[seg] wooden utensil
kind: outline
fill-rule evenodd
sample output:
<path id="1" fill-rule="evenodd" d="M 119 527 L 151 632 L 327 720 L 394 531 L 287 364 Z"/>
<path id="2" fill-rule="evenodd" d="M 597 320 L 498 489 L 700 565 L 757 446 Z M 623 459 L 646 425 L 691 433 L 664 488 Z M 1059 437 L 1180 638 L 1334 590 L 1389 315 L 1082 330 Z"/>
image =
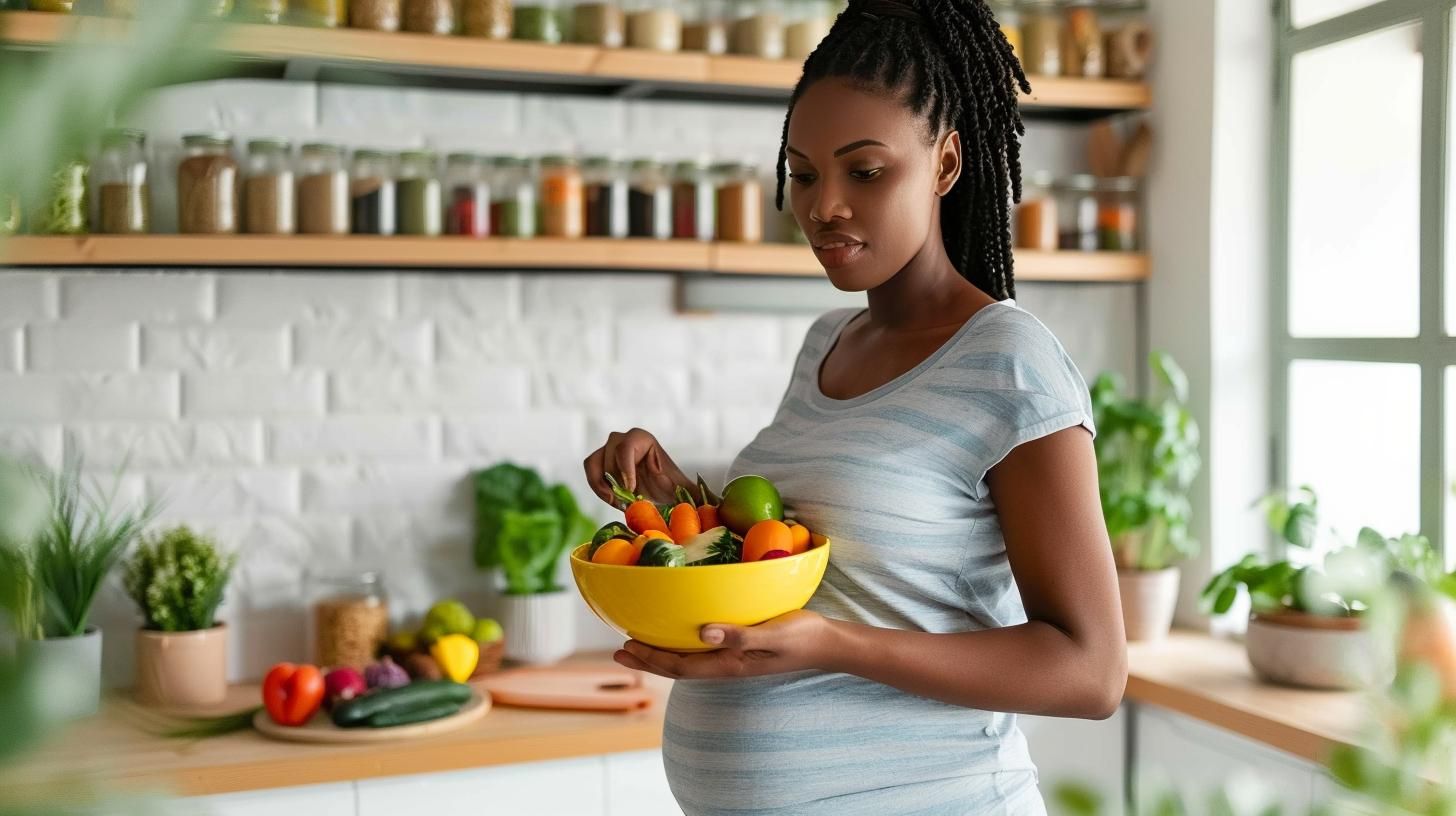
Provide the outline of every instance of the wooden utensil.
<path id="1" fill-rule="evenodd" d="M 641 674 L 628 669 L 558 666 L 554 667 L 532 667 L 507 670 L 472 681 L 473 687 L 485 689 L 498 704 L 524 707 L 608 711 L 634 711 L 648 709 L 653 703 L 655 695 L 643 686 Z"/>
<path id="2" fill-rule="evenodd" d="M 1089 164 L 1093 174 L 1101 179 L 1119 175 L 1119 164 L 1123 149 L 1118 136 L 1110 121 L 1100 120 L 1089 126 L 1088 146 Z"/>
<path id="3" fill-rule="evenodd" d="M 1120 175 L 1141 179 L 1145 177 L 1150 156 L 1153 135 L 1150 127 L 1146 121 L 1140 123 L 1135 131 L 1123 149 L 1120 161 Z"/>

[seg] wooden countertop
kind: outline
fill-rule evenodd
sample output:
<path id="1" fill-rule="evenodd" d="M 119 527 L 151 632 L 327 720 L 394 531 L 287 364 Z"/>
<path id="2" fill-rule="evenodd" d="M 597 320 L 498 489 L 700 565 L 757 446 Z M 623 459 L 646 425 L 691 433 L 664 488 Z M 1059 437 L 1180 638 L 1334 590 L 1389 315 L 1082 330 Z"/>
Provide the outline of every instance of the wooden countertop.
<path id="1" fill-rule="evenodd" d="M 0 776 L 0 785 L 32 790 L 51 801 L 77 795 L 74 786 L 47 787 L 46 780 L 88 774 L 111 786 L 128 790 L 163 790 L 180 795 L 197 795 L 442 771 L 655 748 L 660 745 L 665 699 L 671 682 L 650 675 L 646 678 L 660 703 L 645 711 L 627 714 L 549 711 L 497 707 L 478 723 L 455 733 L 421 741 L 361 746 L 315 746 L 273 741 L 250 731 L 193 742 L 166 739 L 150 734 L 141 726 L 146 714 L 123 697 L 110 698 L 99 716 L 78 725 L 25 764 Z M 1361 721 L 1361 697 L 1351 693 L 1302 691 L 1259 684 L 1253 679 L 1241 643 L 1180 631 L 1162 643 L 1131 645 L 1127 700 L 1164 707 L 1312 761 L 1323 761 L 1332 745 L 1355 742 Z M 238 686 L 235 709 L 257 700 L 256 686 Z M 572 663 L 608 665 L 609 654 L 579 655 Z"/>

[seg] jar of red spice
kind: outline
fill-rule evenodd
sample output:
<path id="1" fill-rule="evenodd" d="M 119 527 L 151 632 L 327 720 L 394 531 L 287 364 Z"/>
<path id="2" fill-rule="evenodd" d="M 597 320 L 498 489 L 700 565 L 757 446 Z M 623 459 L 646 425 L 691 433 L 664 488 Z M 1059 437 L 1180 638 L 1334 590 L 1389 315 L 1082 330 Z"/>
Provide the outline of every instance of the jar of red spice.
<path id="1" fill-rule="evenodd" d="M 713 178 L 707 165 L 701 162 L 688 161 L 675 164 L 672 175 L 672 238 L 713 241 L 716 231 L 716 190 Z"/>
<path id="2" fill-rule="evenodd" d="M 469 153 L 456 153 L 448 155 L 445 179 L 447 208 L 446 213 L 446 234 L 478 237 L 484 237 L 490 235 L 490 208 L 491 198 L 487 164 L 483 156 Z"/>

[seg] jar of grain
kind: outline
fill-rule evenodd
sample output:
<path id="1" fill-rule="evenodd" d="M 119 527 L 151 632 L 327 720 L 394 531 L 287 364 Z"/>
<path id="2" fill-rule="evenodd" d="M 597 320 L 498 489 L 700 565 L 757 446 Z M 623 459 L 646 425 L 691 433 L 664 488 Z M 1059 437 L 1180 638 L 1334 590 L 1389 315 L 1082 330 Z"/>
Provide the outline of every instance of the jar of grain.
<path id="1" fill-rule="evenodd" d="M 178 226 L 180 232 L 191 234 L 231 234 L 239 231 L 239 165 L 233 157 L 233 142 L 230 136 L 220 133 L 189 134 L 183 137 L 184 157 L 178 167 L 177 178 Z"/>
<path id="2" fill-rule="evenodd" d="M 623 47 L 626 39 L 626 19 L 621 3 L 616 0 L 606 0 L 602 2 L 578 2 L 573 9 L 572 28 L 572 40 L 578 43 L 613 48 Z"/>
<path id="3" fill-rule="evenodd" d="M 763 191 L 756 169 L 745 164 L 729 163 L 715 166 L 714 172 L 719 180 L 717 196 L 717 236 L 719 240 L 732 242 L 759 243 L 763 240 Z"/>
<path id="4" fill-rule="evenodd" d="M 267 138 L 251 140 L 248 144 L 248 152 L 244 163 L 243 202 L 244 210 L 243 231 L 252 234 L 280 235 L 296 233 L 296 196 L 295 181 L 290 142 L 280 139 Z"/>
<path id="5" fill-rule="evenodd" d="M 667 52 L 681 51 L 682 19 L 675 0 L 629 0 L 627 19 L 627 43 L 628 47 Z"/>
<path id="6" fill-rule="evenodd" d="M 327 28 L 336 28 L 346 24 L 348 16 L 348 0 L 292 0 L 291 7 L 292 11 L 290 21 L 296 25 Z"/>
<path id="7" fill-rule="evenodd" d="M 572 157 L 555 155 L 543 157 L 540 162 L 539 180 L 541 221 L 540 234 L 544 236 L 564 238 L 580 238 L 584 235 L 585 203 L 582 174 L 578 162 Z"/>
<path id="8" fill-rule="evenodd" d="M 834 20 L 832 4 L 826 0 L 797 0 L 789 6 L 788 21 L 785 36 L 787 58 L 798 60 L 806 59 L 827 35 Z"/>
<path id="9" fill-rule="evenodd" d="M 564 28 L 560 6 L 557 0 L 517 0 L 514 9 L 514 39 L 547 43 L 561 43 L 564 38 Z"/>
<path id="10" fill-rule="evenodd" d="M 735 18 L 731 32 L 731 49 L 733 53 L 770 59 L 782 59 L 786 52 L 786 31 L 781 0 L 738 0 L 735 10 Z"/>
<path id="11" fill-rule="evenodd" d="M 443 231 L 442 195 L 436 155 L 428 151 L 408 151 L 401 154 L 397 179 L 398 213 L 399 232 L 403 235 L 430 236 L 439 236 Z"/>
<path id="12" fill-rule="evenodd" d="M 1059 248 L 1057 206 L 1051 173 L 1040 171 L 1030 175 L 1023 186 L 1022 199 L 1015 211 L 1015 247 L 1022 249 L 1045 251 L 1053 251 Z"/>
<path id="13" fill-rule="evenodd" d="M 689 3 L 684 6 L 684 21 L 682 33 L 682 50 L 704 52 L 710 54 L 725 54 L 729 49 L 729 17 L 727 9 L 727 0 L 701 0 L 697 3 Z"/>
<path id="14" fill-rule="evenodd" d="M 628 197 L 629 233 L 632 237 L 667 239 L 672 237 L 672 190 L 666 167 L 659 161 L 642 159 L 632 162 Z"/>
<path id="15" fill-rule="evenodd" d="M 323 668 L 350 667 L 361 669 L 373 662 L 381 645 L 387 637 L 389 624 L 389 610 L 382 577 L 377 571 L 357 572 L 321 569 L 310 571 L 307 576 L 306 595 L 311 612 L 308 618 L 307 639 L 311 646 L 312 661 Z"/>
<path id="16" fill-rule="evenodd" d="M 263 24 L 280 24 L 288 13 L 289 7 L 289 0 L 241 0 L 237 9 L 237 16 L 241 21 Z"/>
<path id="17" fill-rule="evenodd" d="M 537 235 L 537 208 L 536 185 L 532 166 L 528 160 L 518 157 L 500 157 L 495 160 L 495 172 L 492 181 L 491 230 L 494 235 L 513 238 L 531 238 Z"/>
<path id="18" fill-rule="evenodd" d="M 450 35 L 456 31 L 456 17 L 455 0 L 404 0 L 403 29 L 410 32 L 438 35 Z"/>
<path id="19" fill-rule="evenodd" d="M 149 231 L 150 221 L 147 175 L 148 167 L 145 152 L 145 134 L 136 130 L 110 130 L 103 135 L 102 146 L 95 163 L 94 173 L 99 205 L 99 232 L 109 234 L 144 234 Z"/>
<path id="20" fill-rule="evenodd" d="M 353 234 L 380 235 L 394 235 L 396 231 L 396 188 L 394 155 L 376 150 L 358 150 L 354 156 L 350 184 L 350 206 L 351 226 Z"/>
<path id="21" fill-rule="evenodd" d="M 1060 62 L 1063 75 L 1073 77 L 1100 78 L 1105 74 L 1104 41 L 1097 10 L 1085 1 L 1063 9 L 1063 25 L 1061 35 Z"/>
<path id="22" fill-rule="evenodd" d="M 512 35 L 514 26 L 512 0 L 463 0 L 461 10 L 463 31 L 466 36 L 494 39 L 509 39 Z"/>
<path id="23" fill-rule="evenodd" d="M 488 166 L 484 158 L 473 153 L 456 153 L 448 156 L 445 177 L 446 201 L 446 234 L 486 238 L 490 233 L 490 190 Z"/>
<path id="24" fill-rule="evenodd" d="M 349 25 L 355 28 L 389 32 L 396 32 L 401 28 L 402 8 L 401 0 L 350 0 Z"/>
<path id="25" fill-rule="evenodd" d="M 716 231 L 716 189 L 710 169 L 704 162 L 686 161 L 675 164 L 672 174 L 672 238 L 679 239 L 713 241 Z"/>
<path id="26" fill-rule="evenodd" d="M 625 163 L 611 158 L 598 156 L 586 159 L 583 165 L 583 175 L 585 187 L 586 235 L 594 237 L 625 238 L 629 233 L 628 204 L 629 194 L 629 182 Z"/>
<path id="27" fill-rule="evenodd" d="M 1041 0 L 1032 3 L 1021 10 L 1021 35 L 1023 51 L 1020 55 L 1024 70 L 1029 75 L 1056 76 L 1062 72 L 1061 59 L 1062 15 L 1057 3 Z"/>
<path id="28" fill-rule="evenodd" d="M 345 167 L 343 150 L 334 144 L 311 143 L 301 147 L 297 173 L 298 178 L 297 195 L 299 232 L 306 234 L 343 235 L 350 233 L 350 204 L 349 177 Z"/>

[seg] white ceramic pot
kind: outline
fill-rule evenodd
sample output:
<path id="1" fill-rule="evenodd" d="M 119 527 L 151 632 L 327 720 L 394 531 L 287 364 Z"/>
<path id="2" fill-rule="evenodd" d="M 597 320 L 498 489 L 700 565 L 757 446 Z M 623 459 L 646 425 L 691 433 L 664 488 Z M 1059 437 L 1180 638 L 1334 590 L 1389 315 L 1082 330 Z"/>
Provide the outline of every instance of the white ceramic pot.
<path id="1" fill-rule="evenodd" d="M 1138 570 L 1119 568 L 1117 572 L 1120 597 L 1127 641 L 1155 641 L 1165 638 L 1171 627 L 1177 600 L 1180 575 L 1177 566 L 1158 570 Z"/>
<path id="2" fill-rule="evenodd" d="M 1350 690 L 1383 686 L 1393 679 L 1395 671 L 1394 648 L 1376 637 L 1355 618 L 1329 618 L 1297 613 L 1282 613 L 1275 615 L 1254 615 L 1250 620 L 1245 641 L 1250 664 L 1257 675 L 1268 682 L 1308 688 Z"/>
<path id="3" fill-rule="evenodd" d="M 563 590 L 547 593 L 502 596 L 501 621 L 504 634 L 504 659 L 531 665 L 553 664 L 572 654 L 576 648 L 576 635 L 574 598 L 572 594 Z"/>
<path id="4" fill-rule="evenodd" d="M 17 658 L 41 674 L 40 682 L 46 693 L 47 716 L 59 719 L 74 719 L 94 715 L 99 709 L 101 689 L 102 631 L 98 626 L 91 625 L 80 636 L 18 641 Z"/>
<path id="5" fill-rule="evenodd" d="M 136 674 L 135 695 L 140 703 L 168 708 L 188 708 L 212 706 L 223 702 L 227 694 L 227 627 L 220 623 L 209 629 L 184 632 L 166 632 L 139 630 L 136 639 Z"/>

